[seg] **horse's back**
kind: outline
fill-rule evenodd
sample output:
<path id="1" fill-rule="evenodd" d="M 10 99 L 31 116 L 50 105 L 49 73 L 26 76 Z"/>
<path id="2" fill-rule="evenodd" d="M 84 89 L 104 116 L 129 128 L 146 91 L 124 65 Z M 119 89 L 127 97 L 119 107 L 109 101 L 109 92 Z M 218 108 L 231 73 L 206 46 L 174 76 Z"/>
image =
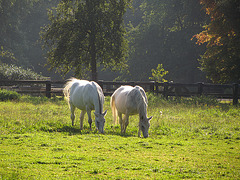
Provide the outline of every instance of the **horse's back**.
<path id="1" fill-rule="evenodd" d="M 76 94 L 84 96 L 82 95 L 86 96 L 89 96 L 89 93 L 86 92 L 90 92 L 94 90 L 92 85 L 91 82 L 84 80 L 79 80 L 75 81 L 72 85 L 71 90 L 70 88 L 70 93 L 73 97 L 75 93 Z"/>
<path id="2" fill-rule="evenodd" d="M 116 91 L 115 91 L 113 95 L 114 95 L 115 101 L 115 105 L 119 112 L 123 113 L 124 115 L 128 110 L 132 115 L 138 113 L 138 105 L 139 103 L 143 103 L 145 102 L 141 102 L 142 98 L 142 92 L 141 94 L 142 88 L 139 86 L 134 86 L 136 87 L 128 86 L 122 86 Z"/>
<path id="3" fill-rule="evenodd" d="M 120 104 L 118 105 L 122 104 L 125 105 L 128 97 L 129 92 L 134 88 L 131 86 L 122 86 L 120 87 L 114 92 L 113 96 L 115 99 L 116 104 Z"/>
<path id="4" fill-rule="evenodd" d="M 86 105 L 90 107 L 92 110 L 94 107 L 93 103 L 94 104 L 93 99 L 95 95 L 96 97 L 97 90 L 95 85 L 93 85 L 93 82 L 91 82 L 84 80 L 78 80 L 73 83 L 71 88 L 70 91 L 70 103 L 71 103 L 78 108 L 82 110 L 86 110 Z"/>

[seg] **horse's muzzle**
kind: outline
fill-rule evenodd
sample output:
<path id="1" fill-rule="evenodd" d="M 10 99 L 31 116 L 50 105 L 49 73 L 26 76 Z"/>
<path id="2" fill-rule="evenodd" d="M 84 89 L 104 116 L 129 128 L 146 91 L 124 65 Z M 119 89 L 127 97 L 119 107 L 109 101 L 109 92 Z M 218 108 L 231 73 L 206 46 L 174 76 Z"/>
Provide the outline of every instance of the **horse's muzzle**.
<path id="1" fill-rule="evenodd" d="M 144 138 L 148 138 L 149 136 L 150 135 L 145 135 Z"/>

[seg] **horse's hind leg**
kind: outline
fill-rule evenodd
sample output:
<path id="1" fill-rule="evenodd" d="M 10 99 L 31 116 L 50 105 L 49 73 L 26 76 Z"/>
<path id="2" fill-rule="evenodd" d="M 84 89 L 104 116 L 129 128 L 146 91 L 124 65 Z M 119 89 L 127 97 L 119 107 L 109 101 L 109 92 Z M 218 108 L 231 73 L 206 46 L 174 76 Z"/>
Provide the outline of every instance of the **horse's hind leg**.
<path id="1" fill-rule="evenodd" d="M 90 128 L 91 131 L 92 129 L 92 125 L 91 127 L 92 123 L 91 115 L 91 111 L 88 107 L 87 109 L 86 107 L 88 116 L 88 121 Z"/>
<path id="2" fill-rule="evenodd" d="M 72 122 L 72 126 L 74 126 L 74 121 L 75 117 L 74 112 L 76 107 L 70 103 L 71 117 Z"/>
<path id="3" fill-rule="evenodd" d="M 121 128 L 121 133 L 123 133 L 124 127 L 124 123 L 122 117 L 122 113 L 119 113 L 118 111 L 119 121 Z"/>
<path id="4" fill-rule="evenodd" d="M 80 116 L 80 130 L 84 129 L 83 128 L 83 124 L 84 116 L 86 112 L 87 111 L 82 110 Z"/>
<path id="5" fill-rule="evenodd" d="M 126 133 L 126 129 L 129 123 L 129 114 L 127 112 L 124 117 L 124 126 L 123 133 Z"/>

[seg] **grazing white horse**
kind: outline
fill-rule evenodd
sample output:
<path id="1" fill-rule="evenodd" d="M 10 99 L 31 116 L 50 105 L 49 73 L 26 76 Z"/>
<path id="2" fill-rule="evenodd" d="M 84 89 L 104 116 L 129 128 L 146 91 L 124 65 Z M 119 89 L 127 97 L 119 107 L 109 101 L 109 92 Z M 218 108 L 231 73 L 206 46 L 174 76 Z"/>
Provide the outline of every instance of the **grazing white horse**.
<path id="1" fill-rule="evenodd" d="M 75 117 L 74 112 L 76 107 L 81 110 L 82 110 L 80 116 L 80 128 L 82 131 L 83 127 L 83 121 L 85 113 L 87 112 L 88 116 L 88 122 L 90 126 L 90 131 L 92 122 L 91 113 L 92 110 L 95 110 L 94 115 L 95 113 L 95 124 L 97 129 L 102 133 L 104 133 L 104 127 L 106 111 L 102 113 L 104 101 L 104 95 L 100 86 L 95 82 L 91 81 L 91 82 L 84 80 L 80 80 L 73 78 L 71 78 L 66 84 L 64 90 L 63 90 L 65 98 L 67 99 L 71 112 L 72 125 L 74 125 L 74 121 Z"/>
<path id="2" fill-rule="evenodd" d="M 117 121 L 117 114 L 119 118 L 119 122 L 121 126 L 121 133 L 125 133 L 127 127 L 129 123 L 129 116 L 132 115 L 139 114 L 139 128 L 138 135 L 140 138 L 141 134 L 141 130 L 145 139 L 146 138 L 148 137 L 148 132 L 150 125 L 150 121 L 153 117 L 147 118 L 147 98 L 144 89 L 139 86 L 131 87 L 133 86 L 121 86 L 115 91 L 111 97 L 111 101 L 110 102 L 112 110 L 114 121 L 115 124 Z M 122 118 L 122 114 L 124 114 L 125 115 L 123 119 Z"/>

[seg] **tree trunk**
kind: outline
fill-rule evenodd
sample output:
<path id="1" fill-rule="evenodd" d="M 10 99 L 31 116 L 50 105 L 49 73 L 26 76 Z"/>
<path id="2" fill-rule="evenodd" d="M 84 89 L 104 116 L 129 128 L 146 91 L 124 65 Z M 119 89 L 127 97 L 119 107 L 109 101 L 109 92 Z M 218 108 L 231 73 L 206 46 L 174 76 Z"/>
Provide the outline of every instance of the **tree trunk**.
<path id="1" fill-rule="evenodd" d="M 96 48 L 95 44 L 96 38 L 95 31 L 92 31 L 90 34 L 90 55 L 91 61 L 90 59 L 91 71 L 91 79 L 92 81 L 96 81 L 98 80 L 97 73 L 97 69 L 96 54 Z"/>
<path id="2" fill-rule="evenodd" d="M 90 53 L 92 53 L 91 56 L 91 80 L 93 81 L 97 81 L 98 80 L 97 69 L 96 58 L 96 54 L 92 52 Z"/>
<path id="3" fill-rule="evenodd" d="M 96 38 L 96 27 L 95 25 L 96 21 L 96 17 L 94 3 L 96 3 L 91 0 L 86 0 L 86 5 L 88 9 L 89 17 L 89 27 L 90 31 L 89 36 L 89 49 L 90 55 L 91 75 L 91 80 L 93 81 L 97 81 L 98 79 L 97 74 L 97 70 L 96 53 L 96 44 L 95 46 Z"/>

